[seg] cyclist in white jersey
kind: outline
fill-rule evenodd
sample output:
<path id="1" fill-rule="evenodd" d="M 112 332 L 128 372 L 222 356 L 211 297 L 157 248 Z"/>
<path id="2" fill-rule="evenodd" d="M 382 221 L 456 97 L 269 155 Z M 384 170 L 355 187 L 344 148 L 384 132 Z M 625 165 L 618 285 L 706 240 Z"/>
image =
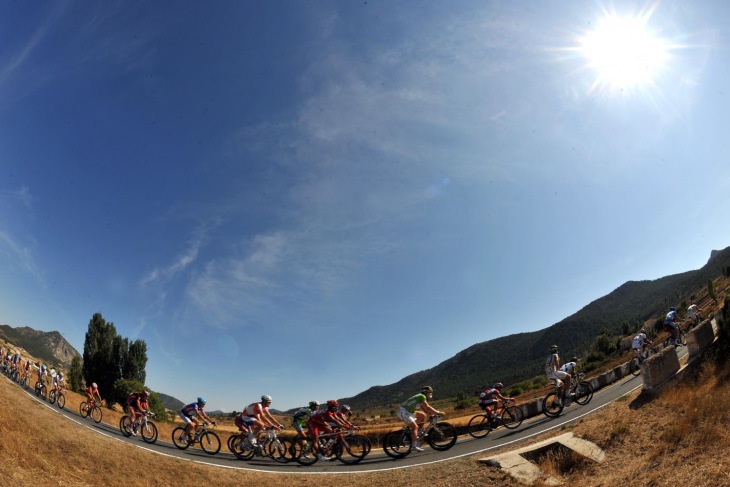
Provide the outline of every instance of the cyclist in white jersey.
<path id="1" fill-rule="evenodd" d="M 545 368 L 546 375 L 549 380 L 554 380 L 559 388 L 562 385 L 563 396 L 565 397 L 565 406 L 570 405 L 570 397 L 569 390 L 570 392 L 571 375 L 564 371 L 560 370 L 561 365 L 558 353 L 558 345 L 553 345 L 550 349 L 550 354 L 547 358 Z"/>

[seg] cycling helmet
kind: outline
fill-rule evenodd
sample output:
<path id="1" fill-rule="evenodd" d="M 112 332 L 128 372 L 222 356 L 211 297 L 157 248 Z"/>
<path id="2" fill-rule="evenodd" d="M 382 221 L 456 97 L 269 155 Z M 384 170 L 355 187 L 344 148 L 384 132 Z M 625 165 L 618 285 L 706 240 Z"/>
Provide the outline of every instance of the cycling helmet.
<path id="1" fill-rule="evenodd" d="M 314 410 L 318 409 L 320 404 L 319 403 L 318 401 L 313 401 L 309 402 L 309 407 Z"/>
<path id="2" fill-rule="evenodd" d="M 96 384 L 95 382 L 91 384 L 91 386 L 93 389 L 97 389 L 98 387 L 97 382 Z"/>
<path id="3" fill-rule="evenodd" d="M 351 407 L 348 405 L 344 404 L 340 406 L 340 412 L 346 413 L 350 413 L 351 411 Z"/>
<path id="4" fill-rule="evenodd" d="M 421 388 L 421 392 L 424 393 L 433 393 L 433 388 L 430 386 L 424 386 Z"/>
<path id="5" fill-rule="evenodd" d="M 557 345 L 553 345 L 550 347 L 550 351 L 552 352 L 556 352 L 558 351 L 558 347 Z"/>
<path id="6" fill-rule="evenodd" d="M 498 390 L 504 387 L 504 384 L 500 382 L 496 382 L 493 387 Z"/>
<path id="7" fill-rule="evenodd" d="M 577 362 L 578 360 L 578 358 L 576 357 L 572 357 L 570 361 L 573 362 Z"/>
<path id="8" fill-rule="evenodd" d="M 261 397 L 261 401 L 271 403 L 272 401 L 272 397 L 268 395 L 262 395 Z"/>
<path id="9" fill-rule="evenodd" d="M 150 396 L 150 391 L 145 389 L 144 391 L 144 395 L 146 396 Z"/>
<path id="10" fill-rule="evenodd" d="M 197 403 L 203 405 L 207 404 L 206 403 L 206 400 L 202 397 L 198 397 L 197 399 Z"/>
<path id="11" fill-rule="evenodd" d="M 338 401 L 334 400 L 328 400 L 327 403 L 328 408 L 337 408 L 339 405 Z"/>
<path id="12" fill-rule="evenodd" d="M 671 306 L 670 309 L 670 311 L 676 311 L 676 308 L 673 306 Z"/>
<path id="13" fill-rule="evenodd" d="M 645 328 L 643 328 L 639 331 L 642 333 L 646 333 L 646 332 Z"/>
<path id="14" fill-rule="evenodd" d="M 61 372 L 57 375 L 59 375 L 59 378 L 63 379 L 63 377 L 64 377 L 62 372 Z"/>

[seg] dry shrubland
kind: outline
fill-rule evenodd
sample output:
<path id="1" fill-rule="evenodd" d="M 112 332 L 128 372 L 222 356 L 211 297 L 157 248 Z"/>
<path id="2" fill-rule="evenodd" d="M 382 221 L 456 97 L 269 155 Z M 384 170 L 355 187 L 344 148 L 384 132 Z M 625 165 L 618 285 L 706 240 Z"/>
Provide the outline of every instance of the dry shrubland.
<path id="1" fill-rule="evenodd" d="M 333 475 L 270 474 L 211 467 L 150 453 L 123 442 L 108 438 L 61 417 L 33 399 L 7 380 L 0 378 L 0 468 L 5 485 L 70 486 L 103 485 L 107 486 L 186 485 L 239 486 L 243 485 L 392 486 L 424 484 L 432 486 L 455 485 L 506 486 L 519 485 L 500 470 L 478 463 L 479 455 L 433 465 L 380 473 Z M 670 389 L 656 399 L 649 399 L 636 392 L 564 429 L 532 440 L 539 441 L 568 430 L 599 445 L 606 451 L 606 461 L 599 465 L 570 455 L 558 454 L 541 462 L 543 469 L 563 479 L 567 485 L 606 486 L 721 486 L 730 485 L 730 462 L 725 455 L 730 438 L 727 426 L 730 415 L 730 368 L 709 363 L 683 384 Z M 105 410 L 105 421 L 114 424 L 119 414 Z M 79 398 L 72 396 L 67 407 L 77 407 Z M 166 429 L 159 432 L 162 439 L 169 435 Z"/>

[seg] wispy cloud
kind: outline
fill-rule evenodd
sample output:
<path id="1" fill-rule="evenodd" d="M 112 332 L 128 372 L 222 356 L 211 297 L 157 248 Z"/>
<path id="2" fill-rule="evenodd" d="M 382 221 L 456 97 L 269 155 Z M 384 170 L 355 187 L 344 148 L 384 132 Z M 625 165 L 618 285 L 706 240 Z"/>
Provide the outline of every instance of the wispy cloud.
<path id="1" fill-rule="evenodd" d="M 40 284 L 45 285 L 45 277 L 37 265 L 30 249 L 15 242 L 11 236 L 4 232 L 0 231 L 0 252 L 4 253 L 5 260 L 13 265 L 17 266 L 34 277 Z"/>

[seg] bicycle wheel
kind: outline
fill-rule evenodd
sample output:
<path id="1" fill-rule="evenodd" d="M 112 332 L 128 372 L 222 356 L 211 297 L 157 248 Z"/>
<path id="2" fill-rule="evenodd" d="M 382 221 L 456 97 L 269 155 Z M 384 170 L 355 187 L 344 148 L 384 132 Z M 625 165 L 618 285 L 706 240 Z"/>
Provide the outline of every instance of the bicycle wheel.
<path id="1" fill-rule="evenodd" d="M 593 396 L 593 387 L 589 382 L 585 381 L 581 381 L 576 385 L 574 395 L 575 393 L 574 400 L 578 405 L 584 405 L 588 404 L 591 400 Z"/>
<path id="2" fill-rule="evenodd" d="M 562 403 L 557 396 L 555 392 L 551 392 L 544 397 L 542 404 L 542 409 L 544 414 L 549 417 L 555 417 L 559 416 L 562 411 L 564 407 Z"/>
<path id="3" fill-rule="evenodd" d="M 289 463 L 292 459 L 290 451 L 291 451 L 291 442 L 284 438 L 277 438 L 268 445 L 269 455 L 274 460 L 279 463 Z"/>
<path id="4" fill-rule="evenodd" d="M 124 415 L 120 420 L 119 424 L 119 428 L 123 436 L 127 437 L 131 436 L 132 432 L 132 424 L 130 416 Z"/>
<path id="5" fill-rule="evenodd" d="M 471 418 L 468 424 L 468 431 L 469 435 L 475 438 L 482 438 L 488 435 L 491 430 L 490 423 L 486 414 L 479 414 Z"/>
<path id="6" fill-rule="evenodd" d="M 365 447 L 365 455 L 369 454 L 372 448 L 372 443 L 368 437 L 364 435 L 360 434 L 357 434 L 353 436 L 355 436 L 360 439 L 363 443 Z"/>
<path id="7" fill-rule="evenodd" d="M 318 457 L 314 449 L 313 442 L 307 438 L 300 438 L 295 444 L 294 460 L 299 464 L 307 466 L 312 465 L 318 461 Z"/>
<path id="8" fill-rule="evenodd" d="M 55 390 L 51 390 L 48 397 L 48 401 L 52 404 L 54 404 L 56 400 L 56 392 Z"/>
<path id="9" fill-rule="evenodd" d="M 229 441 L 230 445 L 229 448 L 237 458 L 244 460 L 249 460 L 254 456 L 255 452 L 247 438 L 247 434 L 240 434 L 231 436 L 232 440 Z"/>
<path id="10" fill-rule="evenodd" d="M 522 423 L 524 419 L 524 414 L 521 408 L 515 406 L 511 406 L 505 408 L 500 416 L 501 422 L 506 428 L 511 429 L 515 429 L 519 427 Z"/>
<path id="11" fill-rule="evenodd" d="M 385 453 L 392 458 L 397 459 L 407 456 L 411 451 L 412 446 L 411 442 L 410 433 L 408 430 L 401 430 L 388 433 L 383 440 L 383 448 Z"/>
<path id="12" fill-rule="evenodd" d="M 92 408 L 91 412 L 91 416 L 93 420 L 97 423 L 100 423 L 102 419 L 102 415 L 103 415 L 101 408 L 97 405 L 96 405 Z"/>
<path id="13" fill-rule="evenodd" d="M 47 386 L 43 385 L 42 384 L 40 394 L 43 399 L 46 400 L 48 399 L 48 391 Z"/>
<path id="14" fill-rule="evenodd" d="M 440 422 L 435 424 L 433 428 L 427 433 L 427 437 L 426 439 L 431 448 L 438 451 L 444 451 L 450 449 L 456 443 L 458 435 L 455 428 L 450 424 L 446 422 Z"/>
<path id="15" fill-rule="evenodd" d="M 200 444 L 202 449 L 207 453 L 211 455 L 217 454 L 220 450 L 221 446 L 221 441 L 218 435 L 214 432 L 210 431 L 206 431 L 200 435 Z"/>
<path id="16" fill-rule="evenodd" d="M 633 357 L 629 363 L 629 370 L 632 375 L 636 376 L 640 375 L 641 371 L 639 358 L 637 357 Z"/>
<path id="17" fill-rule="evenodd" d="M 335 446 L 334 453 L 338 460 L 345 464 L 350 465 L 359 463 L 367 454 L 367 446 L 358 436 L 350 435 L 348 436 L 344 436 Z"/>
<path id="18" fill-rule="evenodd" d="M 60 409 L 64 409 L 65 405 L 65 396 L 63 393 L 59 393 L 57 397 L 57 404 Z"/>
<path id="19" fill-rule="evenodd" d="M 88 405 L 87 402 L 81 402 L 79 408 L 80 414 L 82 418 L 86 418 L 89 414 L 89 410 L 87 408 Z"/>
<path id="20" fill-rule="evenodd" d="M 148 421 L 145 426 L 140 427 L 142 439 L 147 443 L 151 444 L 155 443 L 158 437 L 158 430 L 155 424 Z"/>
<path id="21" fill-rule="evenodd" d="M 186 449 L 192 444 L 188 442 L 187 432 L 186 434 L 185 428 L 181 427 L 176 427 L 172 432 L 172 440 L 175 446 L 182 450 Z"/>
<path id="22" fill-rule="evenodd" d="M 679 334 L 679 341 L 680 345 L 685 346 L 687 345 L 686 335 L 684 331 L 680 329 Z"/>

